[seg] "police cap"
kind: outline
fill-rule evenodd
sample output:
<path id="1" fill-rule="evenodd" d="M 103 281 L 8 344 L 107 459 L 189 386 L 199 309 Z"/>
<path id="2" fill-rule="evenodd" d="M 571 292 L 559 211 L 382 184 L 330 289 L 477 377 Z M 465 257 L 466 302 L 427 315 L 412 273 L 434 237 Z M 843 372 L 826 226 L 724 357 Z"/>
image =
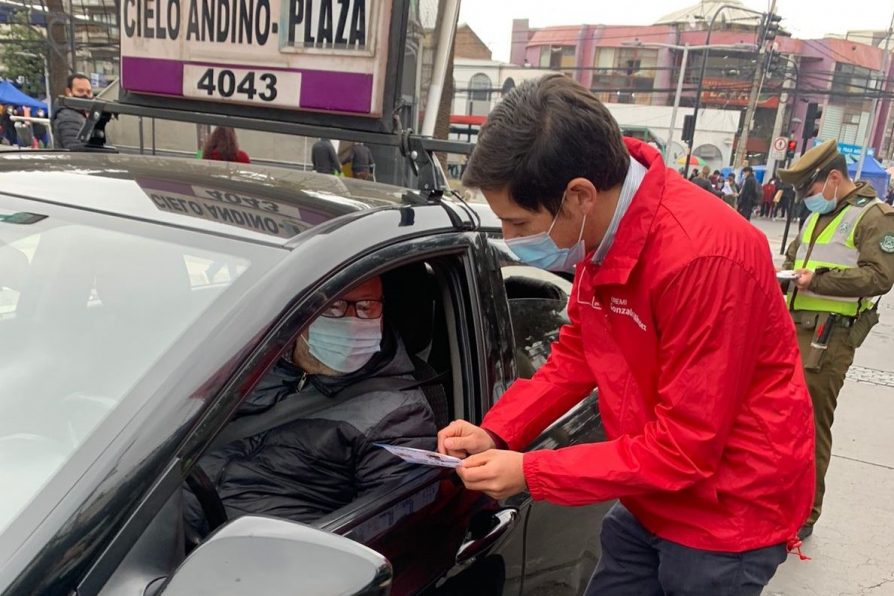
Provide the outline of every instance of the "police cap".
<path id="1" fill-rule="evenodd" d="M 785 183 L 791 184 L 797 189 L 802 189 L 814 182 L 839 154 L 836 140 L 832 139 L 819 144 L 808 151 L 787 168 L 778 170 L 779 178 Z"/>

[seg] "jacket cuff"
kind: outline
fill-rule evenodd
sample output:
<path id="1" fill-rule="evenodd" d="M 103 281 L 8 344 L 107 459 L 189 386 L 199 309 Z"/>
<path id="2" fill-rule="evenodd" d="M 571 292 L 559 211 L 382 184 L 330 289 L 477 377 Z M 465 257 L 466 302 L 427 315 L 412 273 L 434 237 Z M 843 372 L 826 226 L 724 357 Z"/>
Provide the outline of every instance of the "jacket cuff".
<path id="1" fill-rule="evenodd" d="M 534 500 L 543 500 L 545 497 L 544 492 L 544 488 L 540 474 L 541 453 L 537 451 L 528 452 L 523 455 L 523 472 L 528 491 Z"/>
<path id="2" fill-rule="evenodd" d="M 507 442 L 503 439 L 495 432 L 486 428 L 482 429 L 490 436 L 494 443 L 496 449 L 505 450 L 509 447 Z"/>

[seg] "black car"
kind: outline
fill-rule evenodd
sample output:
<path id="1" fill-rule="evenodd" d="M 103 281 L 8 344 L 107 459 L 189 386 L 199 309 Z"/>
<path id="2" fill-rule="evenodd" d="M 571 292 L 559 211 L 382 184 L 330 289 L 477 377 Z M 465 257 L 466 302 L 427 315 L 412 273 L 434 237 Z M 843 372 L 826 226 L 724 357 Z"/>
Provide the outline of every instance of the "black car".
<path id="1" fill-rule="evenodd" d="M 409 465 L 404 477 L 308 525 L 262 517 L 223 519 L 218 495 L 195 475 L 196 462 L 225 428 L 244 397 L 333 297 L 366 278 L 384 273 L 393 287 L 395 323 L 407 347 L 427 364 L 435 391 L 426 392 L 439 427 L 458 417 L 478 423 L 515 377 L 531 375 L 543 363 L 564 320 L 569 282 L 561 277 L 516 263 L 501 241 L 499 221 L 484 207 L 450 199 L 426 201 L 406 189 L 293 170 L 202 161 L 115 155 L 36 153 L 0 157 L 0 593 L 10 595 L 373 593 L 390 588 L 393 594 L 578 594 L 596 563 L 602 506 L 564 508 L 536 502 L 524 493 L 501 503 L 465 488 L 451 469 Z M 594 396 L 589 396 L 535 440 L 529 449 L 550 449 L 603 438 Z M 216 533 L 189 538 L 183 519 L 184 488 L 190 485 Z"/>

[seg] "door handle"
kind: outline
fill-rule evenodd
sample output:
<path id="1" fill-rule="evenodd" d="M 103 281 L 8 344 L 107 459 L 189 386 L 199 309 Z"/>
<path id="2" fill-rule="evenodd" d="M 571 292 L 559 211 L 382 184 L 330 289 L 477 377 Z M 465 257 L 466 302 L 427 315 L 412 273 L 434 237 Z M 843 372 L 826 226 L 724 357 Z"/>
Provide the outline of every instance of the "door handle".
<path id="1" fill-rule="evenodd" d="M 516 524 L 519 512 L 515 509 L 504 509 L 497 512 L 492 516 L 496 523 L 489 529 L 485 535 L 479 538 L 467 540 L 462 543 L 457 552 L 456 559 L 456 564 L 467 562 L 473 559 L 492 548 L 501 537 Z"/>

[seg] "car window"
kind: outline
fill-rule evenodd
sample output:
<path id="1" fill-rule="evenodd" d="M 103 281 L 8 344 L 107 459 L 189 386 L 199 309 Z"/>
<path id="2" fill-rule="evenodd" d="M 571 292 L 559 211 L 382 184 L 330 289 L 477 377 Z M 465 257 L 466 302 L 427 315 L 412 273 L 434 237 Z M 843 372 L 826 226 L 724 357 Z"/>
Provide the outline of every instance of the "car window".
<path id="1" fill-rule="evenodd" d="M 310 524 L 377 491 L 415 469 L 378 445 L 383 444 L 429 450 L 436 448 L 436 430 L 448 422 L 449 351 L 445 348 L 444 309 L 435 270 L 425 261 L 403 266 L 357 284 L 355 277 L 348 285 L 329 284 L 320 293 L 331 297 L 301 329 L 253 389 L 245 395 L 230 425 L 223 432 L 226 444 L 208 451 L 199 462 L 231 516 L 249 513 L 275 516 Z M 186 523 L 201 536 L 211 530 L 195 496 L 186 490 Z"/>
<path id="2" fill-rule="evenodd" d="M 116 218 L 53 207 L 46 218 L 26 226 L 0 222 L 0 270 L 8 276 L 0 294 L 0 436 L 0 475 L 7 489 L 0 503 L 0 532 L 78 450 L 184 332 L 220 297 L 239 290 L 242 275 L 251 268 L 262 268 L 270 264 L 259 248 L 247 245 L 245 254 L 230 254 L 237 242 L 197 239 L 195 234 L 136 222 L 119 222 Z M 0 197 L 0 211 L 23 212 L 43 209 L 40 204 Z M 223 262 L 225 271 L 215 277 L 216 285 L 210 284 L 202 268 Z M 101 435 L 114 437 L 115 431 Z"/>
<path id="3" fill-rule="evenodd" d="M 39 235 L 33 234 L 6 244 L 0 243 L 0 261 L 5 265 L 0 276 L 0 320 L 9 319 L 15 316 L 21 289 L 25 281 L 25 275 L 40 239 Z"/>
<path id="4" fill-rule="evenodd" d="M 515 355 L 519 376 L 528 379 L 546 362 L 553 342 L 558 338 L 560 328 L 568 322 L 567 311 L 568 296 L 572 283 L 555 273 L 522 264 L 501 240 L 491 240 L 492 245 L 498 252 L 509 307 L 515 345 Z"/>

